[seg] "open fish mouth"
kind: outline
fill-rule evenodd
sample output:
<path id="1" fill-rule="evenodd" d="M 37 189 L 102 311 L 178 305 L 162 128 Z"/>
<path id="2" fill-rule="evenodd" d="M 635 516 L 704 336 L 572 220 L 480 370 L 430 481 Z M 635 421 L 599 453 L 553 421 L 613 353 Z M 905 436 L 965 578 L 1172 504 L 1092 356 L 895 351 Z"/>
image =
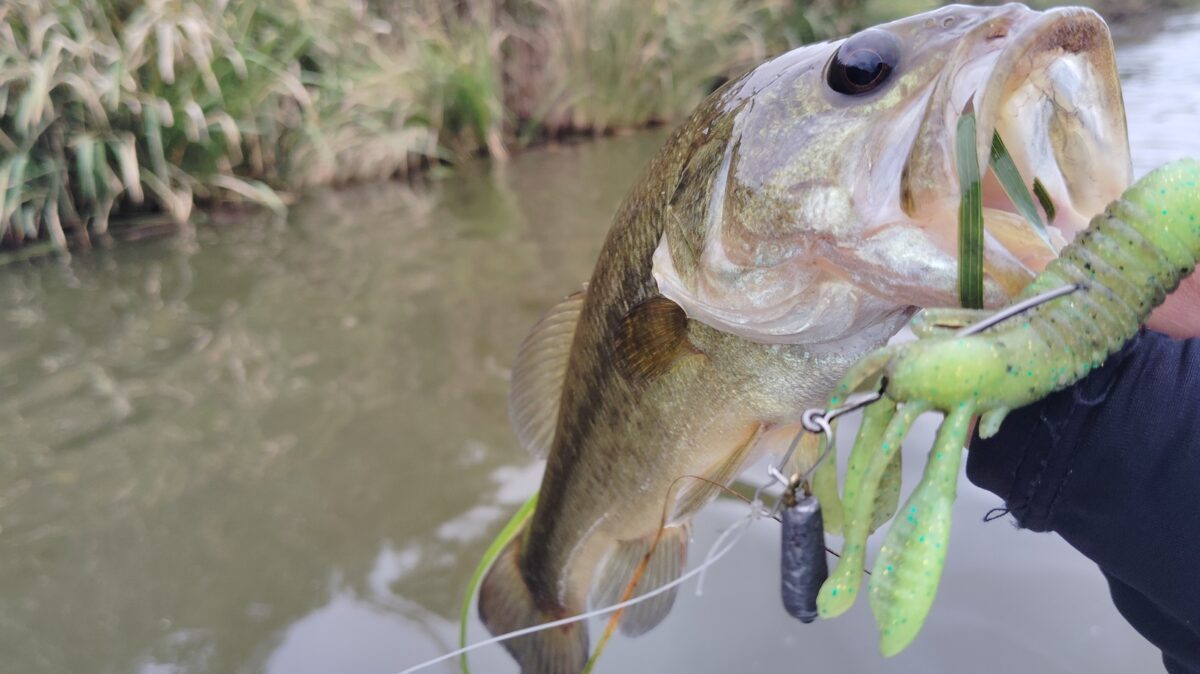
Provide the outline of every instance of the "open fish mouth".
<path id="1" fill-rule="evenodd" d="M 986 275 L 1010 296 L 1020 290 L 1079 231 L 1133 181 L 1123 103 L 1110 32 L 1098 14 L 1085 8 L 1061 8 L 1039 13 L 1014 4 L 972 28 L 958 46 L 960 68 L 946 74 L 930 100 L 925 132 L 951 139 L 957 118 L 967 111 L 975 111 L 977 127 L 977 151 L 983 183 Z M 934 144 L 918 144 L 905 169 L 903 193 L 910 217 L 923 221 L 951 248 L 960 192 L 952 142 L 941 142 L 942 152 L 921 155 Z M 1038 212 L 1047 227 L 1043 232 L 1021 214 L 988 165 L 996 137 L 1003 142 L 1029 192 L 1038 194 Z"/>
<path id="2" fill-rule="evenodd" d="M 995 133 L 1003 140 L 1027 186 L 1039 185 L 1041 211 L 1050 227 L 1056 253 L 1076 232 L 1086 227 L 1089 220 L 1123 192 L 1132 180 L 1125 116 L 1110 34 L 1103 20 L 1092 10 L 1069 8 L 1040 13 L 1029 25 L 1017 28 L 1008 47 L 1000 54 L 989 83 L 975 96 L 979 157 L 986 163 Z M 1047 259 L 1036 244 L 1010 230 L 1029 232 L 1029 228 L 1013 228 L 1011 221 L 1016 209 L 991 171 L 984 183 L 985 222 L 1007 250 L 1038 271 Z M 995 34 L 1006 30 L 1003 25 L 989 27 Z"/>
<path id="3" fill-rule="evenodd" d="M 974 113 L 977 175 L 983 176 L 983 305 L 999 307 L 1021 292 L 1066 244 L 1130 184 L 1132 177 L 1123 101 L 1110 32 L 1101 17 L 1087 8 L 1062 8 L 1039 13 L 1017 3 L 996 7 L 954 5 L 873 28 L 841 41 L 805 46 L 755 69 L 714 100 L 725 117 L 696 116 L 700 138 L 717 129 L 689 158 L 706 180 L 681 180 L 671 202 L 672 214 L 686 229 L 664 231 L 652 261 L 659 290 L 693 318 L 721 330 L 763 343 L 836 344 L 873 326 L 885 332 L 905 310 L 959 304 L 958 214 L 963 203 L 958 156 L 970 157 L 970 136 L 959 142 L 959 124 L 966 112 Z M 991 170 L 993 139 L 1006 148 Z"/>

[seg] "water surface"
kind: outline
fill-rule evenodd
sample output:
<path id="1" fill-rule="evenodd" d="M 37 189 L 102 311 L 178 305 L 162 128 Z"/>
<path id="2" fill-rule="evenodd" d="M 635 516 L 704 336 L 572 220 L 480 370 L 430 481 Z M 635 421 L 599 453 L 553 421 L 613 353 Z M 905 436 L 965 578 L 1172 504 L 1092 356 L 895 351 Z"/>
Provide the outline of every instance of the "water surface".
<path id="1" fill-rule="evenodd" d="M 505 419 L 506 372 L 516 345 L 540 312 L 587 277 L 616 204 L 665 135 L 657 132 L 529 152 L 504 167 L 470 166 L 429 186 L 386 185 L 318 195 L 293 211 L 289 221 L 202 228 L 176 237 L 78 255 L 68 264 L 45 262 L 0 270 L 0 585 L 0 673 L 390 673 L 454 647 L 458 601 L 474 563 L 505 518 L 535 489 L 541 468 L 518 449 Z M 802 627 L 782 613 L 776 593 L 777 530 L 762 523 L 709 576 L 704 597 L 685 589 L 671 618 L 645 639 L 616 639 L 599 666 L 601 672 L 818 671 L 857 672 L 1141 672 L 1159 669 L 1157 653 L 1116 615 L 1099 572 L 1060 540 L 980 520 L 998 501 L 963 482 L 945 581 L 927 627 L 912 648 L 888 662 L 877 656 L 875 628 L 864 604 L 842 619 Z M 1137 172 L 1176 157 L 1200 152 L 1200 137 L 1191 130 L 1200 101 L 1200 60 L 1180 58 L 1200 36 L 1200 15 L 1172 15 L 1117 29 Z M 736 502 L 720 501 L 700 516 L 692 558 L 700 559 L 718 531 L 744 514 Z M 474 658 L 477 672 L 513 671 L 504 653 L 493 647 Z M 930 426 L 909 443 L 908 485 L 915 483 Z"/>

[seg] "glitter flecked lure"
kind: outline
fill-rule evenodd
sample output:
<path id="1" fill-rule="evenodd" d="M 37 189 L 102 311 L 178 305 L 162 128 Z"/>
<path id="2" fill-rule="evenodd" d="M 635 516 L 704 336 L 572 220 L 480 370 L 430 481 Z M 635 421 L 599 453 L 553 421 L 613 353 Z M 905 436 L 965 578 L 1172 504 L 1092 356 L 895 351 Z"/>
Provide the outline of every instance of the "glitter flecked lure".
<path id="1" fill-rule="evenodd" d="M 1070 285 L 1074 290 L 969 336 L 962 329 L 992 312 L 960 309 L 931 309 L 913 319 L 917 341 L 883 347 L 855 365 L 834 391 L 831 408 L 854 392 L 882 389 L 883 397 L 867 408 L 849 460 L 840 499 L 844 514 L 845 543 L 840 561 L 822 588 L 817 602 L 822 618 L 839 615 L 851 606 L 859 592 L 868 534 L 891 515 L 895 515 L 873 568 L 869 590 L 871 607 L 881 630 L 881 650 L 885 656 L 900 652 L 914 639 L 930 610 L 944 565 L 961 456 L 973 419 L 980 416 L 980 436 L 994 435 L 1008 411 L 1028 405 L 1083 378 L 1132 337 L 1149 314 L 1193 270 L 1200 254 L 1200 161 L 1184 160 L 1162 167 L 1139 180 L 1101 214 L 1035 278 L 1017 301 Z M 945 414 L 920 482 L 897 514 L 898 490 L 886 487 L 898 481 L 900 445 L 914 419 L 928 410 Z M 813 485 L 836 485 L 836 461 L 828 460 L 820 468 L 828 474 Z M 817 493 L 823 504 L 838 500 L 837 494 Z"/>

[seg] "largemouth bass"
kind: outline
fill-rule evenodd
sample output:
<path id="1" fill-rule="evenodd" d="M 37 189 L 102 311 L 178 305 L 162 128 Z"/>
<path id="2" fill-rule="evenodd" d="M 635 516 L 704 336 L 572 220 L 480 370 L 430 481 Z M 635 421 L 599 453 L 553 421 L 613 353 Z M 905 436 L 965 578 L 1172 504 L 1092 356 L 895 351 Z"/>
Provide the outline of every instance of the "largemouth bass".
<path id="1" fill-rule="evenodd" d="M 1034 231 L 994 179 L 985 181 L 985 303 L 997 307 L 1020 291 L 1070 237 L 1128 185 L 1132 175 L 1123 107 L 1110 35 L 1099 15 L 1081 8 L 1036 12 L 1017 4 L 993 8 L 954 6 L 873 28 L 839 41 L 805 46 L 769 61 L 712 94 L 670 138 L 620 208 L 587 287 L 548 311 L 525 341 L 514 366 L 509 412 L 522 444 L 548 460 L 536 510 L 526 529 L 501 555 L 480 586 L 479 613 L 493 635 L 518 629 L 616 602 L 654 541 L 666 503 L 667 525 L 636 591 L 647 592 L 677 577 L 685 567 L 690 519 L 718 490 L 694 479 L 667 493 L 678 477 L 695 474 L 726 485 L 754 458 L 791 438 L 804 408 L 823 405 L 832 387 L 858 358 L 885 343 L 919 307 L 955 305 L 957 298 L 956 218 L 960 195 L 953 150 L 956 122 L 965 110 L 975 110 L 982 173 L 996 132 L 1003 138 L 1024 180 L 1039 182 L 1052 205 L 1048 237 Z M 576 624 L 505 642 L 526 674 L 572 674 L 581 670 L 589 652 L 586 626 Z M 670 610 L 674 595 L 668 592 L 627 610 L 620 621 L 624 634 L 640 635 L 658 624 Z"/>

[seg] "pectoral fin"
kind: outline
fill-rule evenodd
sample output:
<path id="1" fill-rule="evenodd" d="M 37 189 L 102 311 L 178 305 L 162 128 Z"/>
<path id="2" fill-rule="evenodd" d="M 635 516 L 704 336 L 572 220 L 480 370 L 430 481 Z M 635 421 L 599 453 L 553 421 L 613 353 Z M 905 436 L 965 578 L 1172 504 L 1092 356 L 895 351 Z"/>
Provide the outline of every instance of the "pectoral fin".
<path id="1" fill-rule="evenodd" d="M 676 303 L 664 297 L 656 296 L 641 303 L 630 310 L 623 320 L 616 346 L 619 367 L 628 378 L 637 382 L 644 382 L 667 372 L 679 357 L 697 352 L 687 339 L 687 318 L 683 309 Z"/>
<path id="2" fill-rule="evenodd" d="M 535 325 L 520 347 L 513 368 L 508 403 L 510 421 L 522 446 L 536 457 L 543 458 L 547 455 L 555 432 L 561 395 L 567 371 L 571 347 L 585 297 L 586 288 L 569 296 L 548 310 Z"/>

